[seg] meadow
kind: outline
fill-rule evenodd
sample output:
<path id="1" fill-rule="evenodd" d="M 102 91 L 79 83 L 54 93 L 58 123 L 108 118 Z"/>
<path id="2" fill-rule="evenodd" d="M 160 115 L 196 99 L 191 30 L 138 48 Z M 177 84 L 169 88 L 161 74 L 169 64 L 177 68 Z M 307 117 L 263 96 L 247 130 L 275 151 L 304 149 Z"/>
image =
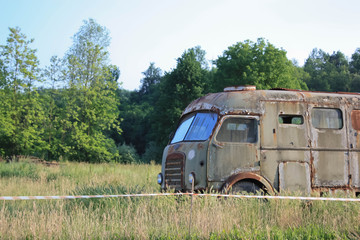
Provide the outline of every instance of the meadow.
<path id="1" fill-rule="evenodd" d="M 171 196 L 167 197 L 119 198 L 96 199 L 0 201 L 0 239 L 7 239 L 197 239 L 360 239 L 360 204 L 340 202 L 311 202 L 283 200 L 229 199 L 194 197 L 191 227 L 191 232 L 189 236 L 190 197 L 186 196 L 179 197 Z M 24 160 L 14 163 L 0 162 L 0 196 L 75 195 L 115 194 L 134 193 L 148 193 L 161 192 L 156 182 L 156 176 L 161 167 L 154 164 L 131 165 L 111 164 L 92 164 L 64 162 L 48 166 Z"/>

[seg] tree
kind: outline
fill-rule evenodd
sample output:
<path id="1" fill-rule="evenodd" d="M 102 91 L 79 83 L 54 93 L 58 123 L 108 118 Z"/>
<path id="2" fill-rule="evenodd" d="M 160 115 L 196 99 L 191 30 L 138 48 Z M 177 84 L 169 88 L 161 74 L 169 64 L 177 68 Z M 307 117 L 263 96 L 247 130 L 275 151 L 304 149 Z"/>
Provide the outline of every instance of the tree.
<path id="1" fill-rule="evenodd" d="M 0 89 L 4 88 L 6 84 L 6 72 L 5 67 L 1 59 L 0 60 Z"/>
<path id="2" fill-rule="evenodd" d="M 116 159 L 117 156 L 115 142 L 104 134 L 113 128 L 119 134 L 121 131 L 118 120 L 118 102 L 115 92 L 118 87 L 116 79 L 120 73 L 117 68 L 109 64 L 108 52 L 107 49 L 110 43 L 109 31 L 91 19 L 84 21 L 84 25 L 80 27 L 79 31 L 73 36 L 73 44 L 66 56 L 66 63 L 65 76 L 67 81 L 66 102 L 66 118 L 62 120 L 64 145 L 63 148 L 63 153 L 71 159 L 76 160 L 96 162 L 110 161 Z"/>
<path id="3" fill-rule="evenodd" d="M 38 93 L 35 86 L 40 80 L 39 73 L 39 62 L 36 56 L 36 50 L 31 48 L 30 45 L 34 40 L 27 40 L 26 36 L 20 32 L 20 28 L 9 28 L 10 32 L 6 45 L 0 46 L 1 61 L 6 74 L 2 74 L 2 78 L 1 107 L 1 130 L 0 137 L 2 153 L 9 156 L 17 154 L 39 155 L 42 149 L 46 147 L 45 142 L 41 140 L 42 128 L 41 128 L 44 117 Z"/>
<path id="4" fill-rule="evenodd" d="M 121 104 L 119 110 L 123 120 L 121 123 L 121 129 L 124 131 L 118 143 L 124 143 L 128 145 L 132 145 L 136 150 L 138 154 L 144 154 L 145 150 L 147 146 L 147 142 L 152 140 L 149 135 L 151 123 L 151 114 L 153 113 L 156 103 L 157 98 L 155 96 L 159 84 L 161 80 L 161 76 L 162 72 L 161 69 L 156 67 L 154 63 L 150 63 L 150 66 L 143 73 L 143 77 L 141 80 L 142 85 L 138 91 L 128 91 L 121 88 L 118 92 Z"/>
<path id="5" fill-rule="evenodd" d="M 52 56 L 50 60 L 50 65 L 45 67 L 43 71 L 43 76 L 47 81 L 49 88 L 45 89 L 41 89 L 40 93 L 43 101 L 42 104 L 44 107 L 44 112 L 46 117 L 44 121 L 43 127 L 44 129 L 43 140 L 47 142 L 48 146 L 46 153 L 44 157 L 49 160 L 55 159 L 59 159 L 61 150 L 59 146 L 61 143 L 60 139 L 61 133 L 60 121 L 64 118 L 65 112 L 64 113 L 65 104 L 63 96 L 64 92 L 59 86 L 64 86 L 64 76 L 63 71 L 64 63 L 63 59 L 56 56 Z"/>
<path id="6" fill-rule="evenodd" d="M 344 54 L 340 52 L 335 52 L 331 55 L 323 51 L 324 50 L 313 49 L 313 51 L 305 62 L 304 69 L 310 76 L 307 80 L 307 84 L 310 90 L 321 91 L 329 91 L 333 92 L 338 91 L 349 91 L 350 77 L 349 68 L 349 64 Z"/>
<path id="7" fill-rule="evenodd" d="M 141 81 L 141 86 L 139 92 L 143 95 L 148 95 L 154 92 L 154 86 L 159 83 L 161 78 L 162 72 L 160 68 L 155 67 L 155 63 L 151 62 L 150 65 L 147 70 L 142 73 L 144 76 L 144 77 Z"/>
<path id="8" fill-rule="evenodd" d="M 351 80 L 350 87 L 351 91 L 360 92 L 360 48 L 359 48 L 357 49 L 356 49 L 355 53 L 352 54 L 350 63 L 349 64 L 349 68 L 351 75 Z"/>
<path id="9" fill-rule="evenodd" d="M 282 88 L 303 89 L 307 89 L 306 85 L 302 80 L 297 78 L 296 72 L 296 68 L 286 56 L 286 51 L 277 48 L 273 45 L 261 38 L 255 43 L 249 40 L 241 42 L 229 47 L 218 59 L 213 62 L 217 65 L 217 70 L 214 76 L 213 83 L 213 91 L 222 91 L 224 87 L 236 85 L 255 85 L 259 89 Z"/>
<path id="10" fill-rule="evenodd" d="M 184 109 L 190 102 L 203 95 L 206 82 L 207 71 L 204 67 L 203 61 L 205 53 L 200 47 L 195 47 L 184 52 L 181 57 L 177 59 L 177 63 L 176 68 L 169 73 L 165 74 L 160 83 L 159 88 L 156 94 L 157 102 L 152 117 L 152 132 L 155 133 L 152 138 L 160 148 L 166 145 L 170 132 L 174 130 L 181 114 Z M 162 153 L 158 152 L 157 155 L 157 159 L 160 159 Z"/>
<path id="11" fill-rule="evenodd" d="M 355 53 L 352 54 L 350 64 L 350 72 L 356 74 L 360 75 L 360 48 L 359 48 L 357 49 L 356 49 Z"/>

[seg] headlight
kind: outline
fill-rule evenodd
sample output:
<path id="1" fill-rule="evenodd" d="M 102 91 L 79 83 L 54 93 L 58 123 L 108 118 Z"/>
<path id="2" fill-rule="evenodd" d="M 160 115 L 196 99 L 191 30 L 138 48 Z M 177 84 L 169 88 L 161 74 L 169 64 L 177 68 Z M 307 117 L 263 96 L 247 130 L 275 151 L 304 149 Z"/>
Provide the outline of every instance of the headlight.
<path id="1" fill-rule="evenodd" d="M 163 178 L 161 173 L 160 172 L 157 176 L 157 182 L 158 184 L 162 184 L 163 180 Z"/>
<path id="2" fill-rule="evenodd" d="M 193 172 L 189 174 L 189 182 L 190 184 L 194 183 L 195 185 L 195 175 Z"/>

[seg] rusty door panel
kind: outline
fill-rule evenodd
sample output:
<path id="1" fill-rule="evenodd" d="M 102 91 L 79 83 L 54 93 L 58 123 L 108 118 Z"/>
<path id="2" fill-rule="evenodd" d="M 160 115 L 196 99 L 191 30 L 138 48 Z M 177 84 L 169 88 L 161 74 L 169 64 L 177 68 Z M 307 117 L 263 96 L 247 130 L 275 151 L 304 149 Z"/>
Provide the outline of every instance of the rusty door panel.
<path id="1" fill-rule="evenodd" d="M 351 185 L 354 187 L 360 187 L 360 178 L 359 174 L 360 170 L 360 156 L 359 152 L 352 152 L 350 156 L 351 156 L 350 163 L 349 161 L 350 167 L 351 181 Z"/>
<path id="2" fill-rule="evenodd" d="M 295 101 L 291 102 L 271 101 L 265 101 L 261 103 L 265 111 L 262 117 L 261 127 L 261 146 L 264 148 L 271 148 L 275 147 L 283 149 L 290 148 L 290 149 L 303 148 L 309 148 L 309 139 L 306 121 L 307 116 L 306 113 L 306 104 L 303 102 Z M 296 115 L 304 117 L 304 123 L 299 125 L 293 124 L 279 124 L 279 115 Z"/>
<path id="3" fill-rule="evenodd" d="M 278 138 L 277 142 L 279 148 L 307 148 L 309 143 L 307 127 L 306 120 L 301 125 L 292 124 L 282 124 L 278 123 Z M 306 104 L 303 102 L 277 102 L 279 115 L 283 114 L 288 115 L 297 115 L 301 116 L 306 119 Z"/>
<path id="4" fill-rule="evenodd" d="M 251 171 L 259 171 L 259 141 L 254 143 L 234 142 L 220 142 L 216 140 L 217 133 L 220 131 L 221 126 L 225 119 L 224 117 L 220 122 L 220 123 L 216 130 L 213 138 L 209 147 L 208 181 L 222 181 L 226 180 L 230 176 L 240 172 Z M 232 116 L 227 116 L 226 118 L 249 118 L 248 116 L 234 115 Z M 259 133 L 257 133 L 257 140 L 259 137 Z M 249 117 L 252 119 L 255 117 Z"/>
<path id="5" fill-rule="evenodd" d="M 332 152 L 326 151 L 318 151 L 313 153 L 314 160 L 313 165 L 314 170 L 313 181 L 313 185 L 316 187 L 334 187 L 347 186 L 349 181 L 348 176 L 349 176 L 348 161 L 347 152 L 336 151 Z"/>
<path id="6" fill-rule="evenodd" d="M 261 175 L 268 179 L 275 189 L 279 190 L 279 164 L 282 162 L 294 162 L 310 164 L 310 155 L 309 151 L 301 150 L 261 150 L 261 158 L 260 163 L 261 169 L 260 171 Z"/>
<path id="7" fill-rule="evenodd" d="M 278 118 L 277 103 L 275 102 L 262 102 L 261 106 L 264 111 L 264 112 L 261 118 L 260 131 L 260 143 L 262 147 L 275 148 L 277 145 L 277 126 Z"/>
<path id="8" fill-rule="evenodd" d="M 215 145 L 211 146 L 210 159 L 210 164 L 211 168 L 208 174 L 210 181 L 214 181 L 223 180 L 232 175 L 255 167 L 255 162 L 257 162 L 257 146 L 253 144 L 230 144 L 228 143 L 222 147 L 216 146 Z"/>
<path id="9" fill-rule="evenodd" d="M 350 150 L 349 155 L 349 169 L 351 178 L 350 181 L 350 185 L 353 187 L 360 187 L 360 110 L 360 106 L 359 106 L 355 104 L 349 104 L 348 107 L 348 121 L 349 137 L 348 135 L 349 141 L 349 146 Z"/>
<path id="10" fill-rule="evenodd" d="M 309 104 L 309 108 L 308 111 L 310 115 L 309 120 L 311 144 L 311 151 L 313 163 L 311 167 L 312 185 L 314 187 L 347 187 L 349 184 L 349 148 L 347 128 L 347 120 L 345 104 L 341 105 L 339 104 Z M 343 125 L 341 129 L 336 129 L 324 128 L 320 129 L 313 126 L 312 117 L 312 108 L 319 108 L 340 109 L 342 114 L 342 121 Z"/>
<path id="11" fill-rule="evenodd" d="M 309 164 L 305 162 L 281 162 L 279 165 L 279 173 L 280 191 L 299 191 L 308 194 L 311 192 L 310 169 Z"/>

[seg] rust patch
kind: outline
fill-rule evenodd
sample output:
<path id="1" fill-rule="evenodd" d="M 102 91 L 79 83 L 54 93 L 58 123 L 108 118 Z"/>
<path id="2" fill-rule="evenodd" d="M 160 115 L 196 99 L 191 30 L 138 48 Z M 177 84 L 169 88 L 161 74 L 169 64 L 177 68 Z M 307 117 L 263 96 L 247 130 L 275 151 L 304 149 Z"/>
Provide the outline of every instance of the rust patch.
<path id="1" fill-rule="evenodd" d="M 277 130 L 273 129 L 273 140 L 275 145 L 277 145 L 277 138 L 276 131 Z"/>
<path id="2" fill-rule="evenodd" d="M 314 162 L 314 158 L 311 150 L 310 152 L 310 169 L 311 167 L 310 172 L 311 187 L 312 189 L 314 185 L 315 173 Z"/>
<path id="3" fill-rule="evenodd" d="M 167 160 L 172 160 L 182 158 L 186 159 L 185 158 L 185 154 L 180 152 L 175 152 L 173 153 L 168 155 L 166 159 Z"/>
<path id="4" fill-rule="evenodd" d="M 354 110 L 352 111 L 351 112 L 351 121 L 352 127 L 356 130 L 360 130 L 360 110 Z"/>

